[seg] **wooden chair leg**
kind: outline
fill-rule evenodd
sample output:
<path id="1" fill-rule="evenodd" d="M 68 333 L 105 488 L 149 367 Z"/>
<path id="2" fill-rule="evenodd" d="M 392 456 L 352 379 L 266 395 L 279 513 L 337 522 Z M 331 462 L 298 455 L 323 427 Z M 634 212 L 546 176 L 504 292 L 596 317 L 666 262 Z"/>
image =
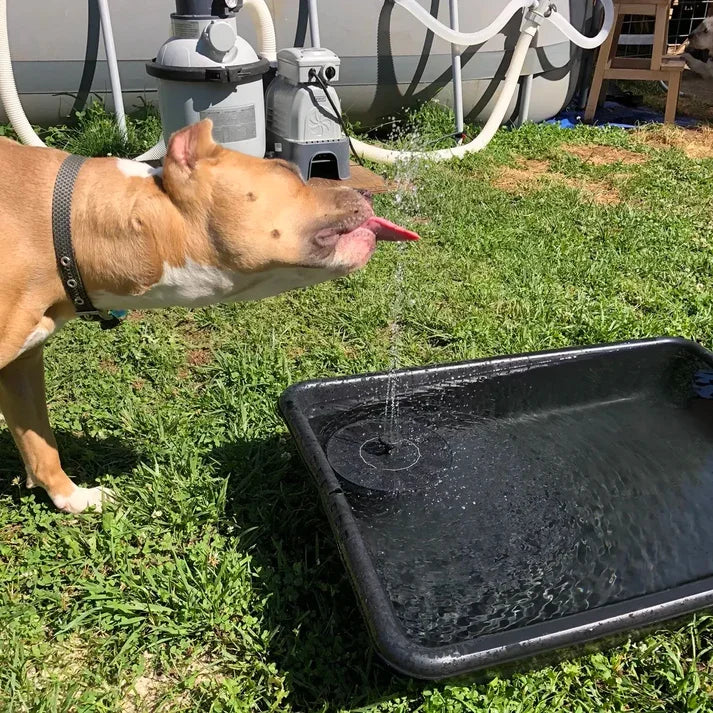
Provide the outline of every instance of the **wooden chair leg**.
<path id="1" fill-rule="evenodd" d="M 604 80 L 604 70 L 598 72 L 598 65 L 591 84 L 583 118 L 584 122 L 588 123 L 592 121 L 597 109 Z"/>
<path id="2" fill-rule="evenodd" d="M 659 5 L 656 12 L 654 37 L 652 49 L 651 70 L 656 71 L 661 70 L 661 63 L 662 57 L 666 52 L 669 15 L 669 3 Z"/>
<path id="3" fill-rule="evenodd" d="M 623 17 L 619 17 L 618 10 L 615 5 L 614 29 L 599 49 L 584 115 L 584 121 L 588 123 L 592 121 L 596 112 L 604 80 L 606 69 L 610 66 L 612 59 L 616 53 L 618 42 L 619 33 L 622 25 Z"/>
<path id="4" fill-rule="evenodd" d="M 681 71 L 673 71 L 669 73 L 667 98 L 664 117 L 664 123 L 670 124 L 675 123 L 682 73 Z"/>
<path id="5" fill-rule="evenodd" d="M 610 63 L 615 58 L 618 48 L 618 42 L 622 31 L 625 18 L 625 14 L 619 12 L 618 7 L 615 6 L 615 13 L 613 25 L 613 34 L 609 35 L 613 38 L 611 43 L 605 42 L 604 44 L 608 46 L 607 53 L 608 59 Z"/>

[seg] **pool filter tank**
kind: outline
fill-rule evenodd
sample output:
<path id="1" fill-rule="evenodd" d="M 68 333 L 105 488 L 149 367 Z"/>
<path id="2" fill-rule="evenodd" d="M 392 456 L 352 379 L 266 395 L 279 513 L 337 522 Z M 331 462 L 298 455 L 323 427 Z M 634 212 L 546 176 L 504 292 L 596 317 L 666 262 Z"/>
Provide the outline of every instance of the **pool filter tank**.
<path id="1" fill-rule="evenodd" d="M 243 7 L 243 0 L 175 0 L 176 12 L 171 15 L 172 36 L 160 49 L 156 58 L 146 65 L 148 74 L 158 79 L 160 111 L 164 138 L 167 143 L 173 132 L 205 118 L 213 120 L 213 139 L 224 147 L 259 157 L 268 156 L 292 161 L 298 166 L 305 180 L 315 177 L 349 179 L 349 141 L 342 129 L 339 99 L 331 84 L 339 78 L 340 58 L 325 48 L 288 48 L 277 53 L 277 77 L 267 85 L 272 70 L 269 60 L 260 57 L 247 41 L 237 34 L 236 16 Z"/>
<path id="2" fill-rule="evenodd" d="M 277 75 L 268 88 L 266 99 L 268 132 L 267 136 L 268 150 L 273 155 L 295 163 L 306 180 L 312 177 L 321 177 L 346 179 L 350 177 L 349 160 L 349 144 L 340 122 L 341 110 L 337 92 L 329 84 L 339 79 L 340 58 L 326 48 L 293 48 L 282 49 L 278 54 Z"/>
<path id="3" fill-rule="evenodd" d="M 252 46 L 237 34 L 236 16 L 242 6 L 242 0 L 176 0 L 176 12 L 171 15 L 172 37 L 161 47 L 155 60 L 147 64 L 147 73 L 158 79 L 159 104 L 164 137 L 167 142 L 173 132 L 205 118 L 213 120 L 213 139 L 225 147 L 253 156 L 264 157 L 266 145 L 266 134 L 263 77 L 270 69 L 269 61 L 259 58 Z"/>

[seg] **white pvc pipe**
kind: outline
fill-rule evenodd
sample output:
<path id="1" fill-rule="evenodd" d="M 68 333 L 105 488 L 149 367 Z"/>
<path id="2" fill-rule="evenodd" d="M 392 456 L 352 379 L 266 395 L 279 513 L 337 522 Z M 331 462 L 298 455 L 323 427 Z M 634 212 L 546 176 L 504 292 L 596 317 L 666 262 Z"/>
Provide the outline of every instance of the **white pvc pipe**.
<path id="1" fill-rule="evenodd" d="M 531 73 L 523 77 L 522 81 L 520 97 L 520 107 L 519 114 L 517 118 L 517 126 L 521 126 L 529 120 L 529 112 L 531 100 L 532 86 L 534 77 Z"/>
<path id="2" fill-rule="evenodd" d="M 9 44 L 7 10 L 7 0 L 0 0 L 0 99 L 12 126 L 22 143 L 32 146 L 45 146 L 44 142 L 40 139 L 29 122 L 24 112 L 18 95 L 13 73 Z"/>
<path id="3" fill-rule="evenodd" d="M 570 41 L 584 49 L 593 49 L 599 47 L 607 38 L 613 26 L 614 14 L 614 8 L 612 0 L 599 0 L 604 8 L 604 16 L 602 28 L 599 33 L 593 37 L 588 37 L 580 33 L 558 12 L 554 9 L 548 18 Z"/>
<path id="4" fill-rule="evenodd" d="M 264 0 L 244 0 L 243 7 L 248 9 L 252 15 L 255 24 L 258 31 L 258 37 L 259 47 L 258 54 L 272 63 L 276 63 L 277 59 L 277 52 L 275 30 L 271 13 Z"/>
<path id="5" fill-rule="evenodd" d="M 464 119 L 463 96 L 461 54 L 459 46 L 451 45 L 452 63 L 452 76 L 454 96 L 454 106 L 456 133 L 458 136 L 458 143 L 462 142 L 462 137 L 464 130 Z M 454 31 L 459 31 L 459 7 L 458 0 L 449 0 L 450 21 L 451 27 Z"/>
<path id="6" fill-rule="evenodd" d="M 113 33 L 109 8 L 107 0 L 97 0 L 109 74 L 116 121 L 122 138 L 126 141 L 128 136 L 124 104 Z"/>
<path id="7" fill-rule="evenodd" d="M 461 32 L 448 27 L 439 21 L 415 0 L 393 0 L 396 4 L 406 10 L 436 35 L 454 45 L 465 47 L 482 44 L 498 34 L 510 20 L 515 13 L 524 8 L 529 8 L 537 5 L 539 0 L 511 0 L 491 24 L 476 32 L 470 33 Z"/>
<path id="8" fill-rule="evenodd" d="M 483 149 L 490 141 L 502 123 L 518 85 L 519 78 L 531 44 L 540 24 L 526 20 L 514 49 L 511 61 L 505 76 L 499 96 L 488 120 L 474 140 L 461 146 L 428 152 L 406 151 L 391 150 L 374 146 L 352 139 L 355 152 L 363 158 L 380 163 L 394 164 L 400 161 L 419 158 L 434 161 L 441 161 L 463 157 L 470 153 Z"/>
<path id="9" fill-rule="evenodd" d="M 321 40 L 319 24 L 319 20 L 316 0 L 308 0 L 308 14 L 310 30 L 311 43 L 314 48 L 321 48 Z"/>

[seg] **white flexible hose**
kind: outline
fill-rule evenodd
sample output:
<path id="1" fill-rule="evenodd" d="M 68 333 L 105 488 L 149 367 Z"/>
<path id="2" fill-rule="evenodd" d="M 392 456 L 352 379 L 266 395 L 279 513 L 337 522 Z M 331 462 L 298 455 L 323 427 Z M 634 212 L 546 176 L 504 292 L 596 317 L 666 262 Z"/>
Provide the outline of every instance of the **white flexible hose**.
<path id="1" fill-rule="evenodd" d="M 162 136 L 155 145 L 139 156 L 138 156 L 133 160 L 140 161 L 160 161 L 166 154 L 166 145 L 163 136 Z"/>
<path id="2" fill-rule="evenodd" d="M 458 32 L 439 21 L 415 0 L 393 0 L 396 4 L 406 10 L 436 35 L 454 45 L 461 46 L 468 46 L 482 44 L 498 34 L 518 10 L 531 8 L 538 5 L 538 0 L 511 0 L 491 24 L 479 31 L 472 33 Z M 553 3 L 550 7 L 546 16 L 566 37 L 579 46 L 585 49 L 594 49 L 602 44 L 612 28 L 614 11 L 612 0 L 598 0 L 602 3 L 605 12 L 603 25 L 599 33 L 595 36 L 590 38 L 577 31 L 556 9 Z"/>
<path id="3" fill-rule="evenodd" d="M 593 37 L 587 37 L 576 30 L 560 13 L 554 10 L 547 18 L 573 43 L 584 49 L 594 49 L 598 47 L 606 40 L 613 26 L 614 14 L 614 8 L 612 0 L 599 0 L 604 8 L 604 18 L 602 27 L 599 33 Z"/>
<path id="4" fill-rule="evenodd" d="M 491 24 L 476 32 L 468 33 L 457 31 L 440 22 L 415 0 L 394 0 L 395 3 L 410 13 L 426 27 L 439 37 L 454 45 L 465 47 L 482 44 L 498 34 L 512 18 L 515 13 L 524 8 L 529 8 L 537 5 L 539 0 L 511 0 Z"/>
<path id="5" fill-rule="evenodd" d="M 26 145 L 35 146 L 41 146 L 45 145 L 33 129 L 24 112 L 18 95 L 13 73 L 10 53 L 8 33 L 7 0 L 0 0 L 0 99 L 10 122 L 21 141 Z"/>
<path id="6" fill-rule="evenodd" d="M 243 7 L 250 11 L 258 31 L 258 37 L 259 47 L 258 54 L 272 63 L 277 62 L 277 52 L 275 30 L 272 16 L 264 0 L 244 0 Z"/>
<path id="7" fill-rule="evenodd" d="M 466 46 L 483 43 L 499 32 L 518 9 L 532 8 L 525 16 L 525 20 L 511 59 L 498 99 L 487 121 L 475 139 L 466 144 L 453 148 L 422 152 L 389 150 L 351 138 L 351 143 L 355 152 L 359 157 L 379 163 L 394 164 L 400 161 L 416 158 L 440 161 L 463 157 L 468 154 L 482 150 L 494 136 L 503 120 L 517 88 L 519 79 L 529 48 L 543 18 L 549 19 L 572 42 L 587 49 L 592 49 L 602 44 L 611 30 L 613 23 L 614 9 L 612 0 L 599 0 L 604 8 L 603 26 L 596 36 L 589 38 L 580 33 L 558 13 L 554 5 L 547 6 L 548 0 L 512 0 L 491 25 L 476 33 L 460 33 L 442 24 L 414 0 L 393 0 L 407 10 L 433 32 L 453 45 Z"/>
<path id="8" fill-rule="evenodd" d="M 536 23 L 526 21 L 517 42 L 498 98 L 488 120 L 475 139 L 468 143 L 457 147 L 427 152 L 399 151 L 381 148 L 352 139 L 355 152 L 362 158 L 381 163 L 392 164 L 412 158 L 422 158 L 434 161 L 442 161 L 454 158 L 461 158 L 468 154 L 483 149 L 496 133 L 504 118 L 518 84 L 519 77 L 526 58 L 528 50 L 538 28 Z"/>

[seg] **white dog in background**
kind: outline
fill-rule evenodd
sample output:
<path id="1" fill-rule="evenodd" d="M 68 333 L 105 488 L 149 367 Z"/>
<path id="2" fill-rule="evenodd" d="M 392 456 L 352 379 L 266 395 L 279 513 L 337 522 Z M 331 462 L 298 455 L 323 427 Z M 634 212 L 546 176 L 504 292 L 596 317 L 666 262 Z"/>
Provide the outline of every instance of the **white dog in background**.
<path id="1" fill-rule="evenodd" d="M 713 80 L 713 17 L 708 17 L 696 27 L 696 28 L 689 36 L 684 54 L 688 67 L 702 77 L 706 79 Z"/>

